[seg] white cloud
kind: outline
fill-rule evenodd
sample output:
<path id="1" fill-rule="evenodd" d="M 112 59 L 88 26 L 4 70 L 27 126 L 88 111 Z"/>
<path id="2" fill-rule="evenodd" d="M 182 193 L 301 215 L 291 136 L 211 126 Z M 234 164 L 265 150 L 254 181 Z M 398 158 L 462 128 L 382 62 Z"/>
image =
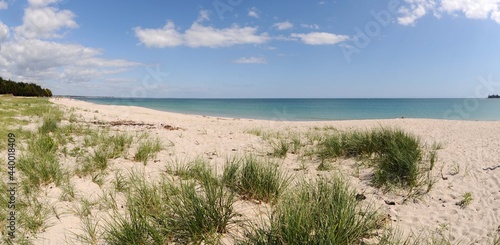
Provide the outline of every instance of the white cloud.
<path id="1" fill-rule="evenodd" d="M 9 27 L 0 22 L 0 42 L 3 41 L 0 51 L 0 76 L 18 81 L 43 83 L 48 82 L 76 82 L 83 84 L 93 80 L 100 79 L 108 75 L 122 72 L 142 64 L 119 59 L 105 59 L 100 57 L 104 52 L 98 49 L 86 47 L 78 44 L 66 44 L 40 39 L 41 38 L 54 38 L 61 37 L 61 32 L 68 28 L 74 28 L 78 26 L 74 20 L 75 15 L 70 11 L 48 6 L 58 2 L 58 0 L 29 0 L 29 6 L 24 10 L 23 23 L 19 26 L 13 28 L 14 38 L 10 38 Z"/>
<path id="2" fill-rule="evenodd" d="M 267 60 L 263 57 L 243 57 L 232 61 L 232 63 L 245 64 L 266 64 L 267 62 Z"/>
<path id="3" fill-rule="evenodd" d="M 279 30 L 284 30 L 293 28 L 294 26 L 291 22 L 287 21 L 282 22 L 276 23 L 272 26 Z"/>
<path id="4" fill-rule="evenodd" d="M 0 10 L 3 9 L 8 9 L 8 5 L 7 2 L 3 1 L 5 0 L 0 0 Z"/>
<path id="5" fill-rule="evenodd" d="M 319 25 L 315 24 L 309 24 L 311 25 L 307 24 L 301 24 L 301 27 L 306 28 L 315 29 L 319 29 Z"/>
<path id="6" fill-rule="evenodd" d="M 161 29 L 143 29 L 139 27 L 134 28 L 135 34 L 138 39 L 144 44 L 148 47 L 158 48 L 173 47 L 182 45 L 184 41 L 182 34 L 176 31 L 174 23 L 172 21 L 168 21 L 166 25 Z"/>
<path id="7" fill-rule="evenodd" d="M 426 0 L 405 0 L 408 6 L 401 6 L 400 11 L 401 15 L 398 19 L 398 23 L 405 25 L 414 25 L 416 21 L 430 12 L 434 12 L 435 16 L 440 16 L 441 13 L 447 13 L 452 14 L 463 13 L 466 18 L 475 19 L 486 19 L 490 18 L 500 24 L 500 0 Z"/>
<path id="8" fill-rule="evenodd" d="M 491 20 L 492 19 L 498 23 L 500 23 L 500 11 L 495 11 L 497 12 L 492 12 L 491 16 Z"/>
<path id="9" fill-rule="evenodd" d="M 54 3 L 56 3 L 60 0 L 28 0 L 29 5 L 33 7 L 44 7 Z"/>
<path id="10" fill-rule="evenodd" d="M 57 38 L 63 36 L 58 32 L 64 28 L 77 28 L 78 26 L 74 20 L 75 16 L 74 13 L 68 10 L 59 10 L 58 8 L 46 6 L 50 4 L 58 1 L 56 0 L 30 0 L 30 6 L 25 9 L 22 25 L 15 28 L 16 37 L 27 38 Z"/>
<path id="11" fill-rule="evenodd" d="M 267 34 L 257 34 L 257 27 L 240 27 L 235 25 L 229 28 L 219 29 L 208 26 L 204 26 L 196 22 L 192 24 L 192 26 L 183 33 L 178 32 L 175 28 L 174 23 L 169 21 L 163 29 L 144 29 L 140 27 L 133 28 L 136 36 L 145 46 L 153 48 L 160 48 L 180 46 L 183 45 L 191 47 L 208 47 L 212 48 L 232 46 L 242 44 L 259 44 L 264 43 L 269 39 Z"/>
<path id="12" fill-rule="evenodd" d="M 210 20 L 209 16 L 209 12 L 206 10 L 201 10 L 199 16 L 197 20 L 197 22 L 202 22 L 206 20 Z"/>
<path id="13" fill-rule="evenodd" d="M 34 39 L 26 39 L 20 41 L 4 43 L 0 52 L 0 69 L 4 71 L 4 77 L 10 77 L 23 81 L 30 81 L 53 80 L 64 82 L 81 82 L 99 78 L 105 75 L 119 73 L 130 67 L 140 65 L 139 63 L 131 62 L 124 60 L 117 59 L 111 60 L 98 57 L 102 54 L 101 50 L 90 48 L 75 44 L 64 44 Z M 5 71 L 9 71 L 7 76 L 5 75 Z"/>
<path id="14" fill-rule="evenodd" d="M 241 44 L 260 44 L 265 42 L 269 39 L 266 34 L 260 35 L 256 34 L 258 29 L 254 27 L 243 27 L 233 26 L 229 28 L 222 29 L 218 29 L 211 27 L 203 26 L 195 22 L 190 29 L 186 30 L 184 36 L 186 44 L 191 47 L 209 47 L 213 48 L 231 46 Z"/>
<path id="15" fill-rule="evenodd" d="M 248 16 L 255 18 L 258 18 L 256 19 L 260 18 L 260 16 L 258 12 L 257 8 L 254 7 L 250 9 L 248 13 Z"/>
<path id="16" fill-rule="evenodd" d="M 426 8 L 422 5 L 413 5 L 408 8 L 406 7 L 401 8 L 399 12 L 403 14 L 403 16 L 397 19 L 399 24 L 404 25 L 411 25 L 415 24 L 416 20 L 424 16 L 427 12 Z"/>
<path id="17" fill-rule="evenodd" d="M 495 20 L 497 15 L 500 14 L 500 0 L 477 0 L 473 1 L 467 0 L 443 0 L 441 3 L 441 9 L 449 13 L 459 12 L 463 12 L 467 18 L 478 19 L 486 19 L 490 17 Z"/>
<path id="18" fill-rule="evenodd" d="M 8 26 L 5 25 L 5 24 L 0 21 L 0 43 L 1 43 L 8 40 L 10 35 L 10 32 Z"/>
<path id="19" fill-rule="evenodd" d="M 293 33 L 291 36 L 295 38 L 300 38 L 303 43 L 311 45 L 332 45 L 345 41 L 349 39 L 349 37 L 344 35 L 338 35 L 330 33 L 322 32 L 310 32 L 312 33 L 304 34 L 299 34 Z"/>

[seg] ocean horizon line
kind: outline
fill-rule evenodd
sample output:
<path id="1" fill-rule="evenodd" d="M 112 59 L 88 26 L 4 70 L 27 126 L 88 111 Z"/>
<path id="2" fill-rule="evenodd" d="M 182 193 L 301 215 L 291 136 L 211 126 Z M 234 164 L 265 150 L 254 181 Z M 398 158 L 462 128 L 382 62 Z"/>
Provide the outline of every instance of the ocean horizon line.
<path id="1" fill-rule="evenodd" d="M 340 99 L 398 99 L 488 99 L 487 97 L 481 98 L 454 97 L 131 97 L 109 96 L 92 96 L 70 95 L 54 95 L 53 97 L 81 98 L 95 98 L 118 99 L 187 99 L 194 100 L 201 99 L 230 100 L 254 100 L 266 99 L 270 100 L 289 99 L 296 99 L 317 100 L 325 99 L 329 100 Z"/>

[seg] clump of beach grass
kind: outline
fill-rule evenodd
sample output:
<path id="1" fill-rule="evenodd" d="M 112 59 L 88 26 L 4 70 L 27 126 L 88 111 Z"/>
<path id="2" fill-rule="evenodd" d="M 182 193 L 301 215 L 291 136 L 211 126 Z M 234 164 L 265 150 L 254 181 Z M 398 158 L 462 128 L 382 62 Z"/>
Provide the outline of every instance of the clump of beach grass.
<path id="1" fill-rule="evenodd" d="M 418 138 L 401 130 L 397 129 L 382 128 L 369 131 L 361 131 L 345 132 L 330 135 L 323 140 L 318 154 L 323 159 L 342 157 L 354 157 L 368 159 L 373 163 L 375 171 L 373 181 L 376 186 L 397 186 L 413 188 L 421 184 L 422 175 L 425 170 L 422 166 L 423 162 L 423 147 Z M 430 160 L 433 166 L 437 157 L 434 153 Z"/>
<path id="2" fill-rule="evenodd" d="M 227 162 L 223 174 L 224 182 L 228 184 L 228 186 L 234 188 L 241 195 L 247 198 L 254 199 L 266 202 L 275 202 L 283 193 L 289 184 L 290 182 L 290 176 L 284 174 L 274 162 L 257 158 L 253 156 L 248 156 L 241 159 L 233 159 Z"/>
<path id="3" fill-rule="evenodd" d="M 205 177 L 211 176 L 215 178 L 214 174 L 213 174 L 208 162 L 204 158 L 199 157 L 194 160 L 186 164 L 179 161 L 176 161 L 170 164 L 167 168 L 167 172 L 184 180 L 196 180 L 201 181 Z"/>
<path id="4" fill-rule="evenodd" d="M 31 234 L 35 234 L 39 232 L 43 231 L 52 225 L 48 222 L 51 217 L 50 215 L 51 211 L 49 207 L 52 206 L 46 203 L 39 201 L 35 194 L 28 194 L 22 196 L 19 203 L 17 205 L 18 210 L 22 210 L 22 212 L 19 212 L 19 223 L 23 230 Z"/>
<path id="5" fill-rule="evenodd" d="M 125 156 L 133 140 L 133 137 L 125 133 L 118 133 L 113 135 L 106 130 L 96 130 L 89 132 L 91 133 L 84 138 L 84 146 L 92 147 L 93 151 L 80 159 L 80 163 L 75 172 L 80 175 L 86 175 L 93 174 L 97 172 L 104 172 L 109 167 L 109 160 L 117 158 L 121 156 Z M 84 153 L 80 147 L 75 147 L 70 153 L 70 155 L 79 156 Z"/>
<path id="6" fill-rule="evenodd" d="M 235 201 L 235 193 L 226 188 L 222 180 L 215 175 L 211 169 L 203 167 L 203 171 L 197 172 L 192 179 L 179 179 L 175 181 L 164 178 L 157 182 L 148 182 L 143 175 L 133 174 L 128 178 L 129 187 L 125 192 L 127 199 L 127 210 L 126 215 L 116 214 L 105 225 L 105 231 L 104 240 L 110 244 L 139 244 L 194 243 L 198 244 L 202 242 L 209 243 L 217 241 L 219 237 L 226 233 L 231 225 L 237 222 L 235 218 L 237 214 L 232 207 Z"/>
<path id="7" fill-rule="evenodd" d="M 134 156 L 134 160 L 139 162 L 143 162 L 145 166 L 146 165 L 148 160 L 152 158 L 155 158 L 156 156 L 163 148 L 161 141 L 157 138 L 153 140 L 149 139 L 148 139 L 140 143 Z"/>
<path id="8" fill-rule="evenodd" d="M 89 217 L 84 217 L 81 221 L 80 227 L 81 233 L 78 233 L 72 232 L 75 241 L 80 242 L 85 244 L 94 245 L 100 244 L 99 242 L 102 235 L 101 231 L 99 229 L 99 220 L 94 220 L 93 218 Z"/>
<path id="9" fill-rule="evenodd" d="M 229 227 L 234 221 L 236 214 L 233 208 L 233 204 L 235 200 L 235 194 L 227 189 L 220 181 L 213 181 L 213 176 L 204 176 L 201 189 L 193 182 L 181 182 L 178 195 L 172 197 L 170 205 L 173 215 L 169 218 L 169 222 L 173 228 L 174 235 L 181 241 L 188 242 L 196 242 L 210 240 L 227 233 Z"/>
<path id="10" fill-rule="evenodd" d="M 264 133 L 263 129 L 259 128 L 252 128 L 244 131 L 245 133 L 261 137 L 262 135 L 263 137 Z"/>
<path id="11" fill-rule="evenodd" d="M 125 133 L 119 133 L 109 137 L 109 142 L 112 146 L 112 149 L 110 153 L 110 157 L 113 158 L 117 158 L 124 155 L 127 152 L 131 145 L 133 140 L 133 137 Z"/>
<path id="12" fill-rule="evenodd" d="M 375 211 L 356 200 L 355 193 L 339 178 L 328 179 L 321 179 L 311 183 L 304 182 L 288 193 L 278 202 L 273 211 L 268 225 L 257 225 L 252 227 L 247 239 L 242 243 L 251 244 L 356 244 L 361 243 L 363 238 L 367 237 L 375 230 L 379 228 L 376 224 L 377 216 Z"/>
<path id="13" fill-rule="evenodd" d="M 171 186 L 160 183 L 156 183 L 148 182 L 143 175 L 136 173 L 132 173 L 126 180 L 128 188 L 124 189 L 124 193 L 127 199 L 126 204 L 126 214 L 124 215 L 115 210 L 115 214 L 108 220 L 106 220 L 104 227 L 104 240 L 109 244 L 166 244 L 171 233 L 165 222 L 166 218 L 170 213 L 167 204 L 169 200 L 169 196 L 173 194 Z"/>
<path id="14" fill-rule="evenodd" d="M 287 153 L 289 152 L 290 146 L 286 139 L 281 139 L 277 141 L 279 142 L 273 144 L 273 156 L 277 157 L 282 158 L 286 157 Z"/>
<path id="15" fill-rule="evenodd" d="M 462 200 L 456 203 L 462 208 L 464 208 L 468 206 L 472 203 L 473 199 L 472 194 L 471 192 L 465 192 L 462 197 Z"/>
<path id="16" fill-rule="evenodd" d="M 375 183 L 379 185 L 393 184 L 413 187 L 417 186 L 421 172 L 420 171 L 419 165 L 422 159 L 422 151 L 419 140 L 415 137 L 408 134 L 400 130 L 382 130 L 374 135 L 375 141 L 380 140 L 382 145 L 375 147 L 378 151 L 379 159 L 375 173 Z"/>
<path id="17" fill-rule="evenodd" d="M 50 183 L 54 183 L 58 186 L 60 184 L 64 174 L 61 168 L 57 159 L 53 156 L 40 157 L 32 156 L 24 156 L 19 159 L 17 166 L 19 169 L 27 179 L 27 183 L 32 187 L 38 188 L 43 185 L 46 185 Z"/>
<path id="18" fill-rule="evenodd" d="M 102 146 L 97 148 L 89 155 L 88 155 L 81 160 L 81 162 L 77 168 L 75 172 L 76 174 L 85 176 L 88 175 L 93 174 L 96 172 L 101 172 L 105 171 L 108 167 L 109 163 L 108 156 L 108 152 L 107 147 Z"/>
<path id="19" fill-rule="evenodd" d="M 60 120 L 61 119 L 51 115 L 49 115 L 45 117 L 44 116 L 42 125 L 39 129 L 39 132 L 43 134 L 54 132 L 58 129 L 58 123 Z"/>
<path id="20" fill-rule="evenodd" d="M 60 184 L 65 172 L 61 169 L 56 152 L 58 148 L 58 143 L 52 139 L 51 135 L 45 134 L 39 134 L 34 136 L 28 141 L 27 148 L 28 149 L 27 153 L 23 155 L 19 158 L 17 166 L 26 179 L 23 181 L 33 188 L 38 188 L 42 185 L 46 185 L 50 183 Z"/>

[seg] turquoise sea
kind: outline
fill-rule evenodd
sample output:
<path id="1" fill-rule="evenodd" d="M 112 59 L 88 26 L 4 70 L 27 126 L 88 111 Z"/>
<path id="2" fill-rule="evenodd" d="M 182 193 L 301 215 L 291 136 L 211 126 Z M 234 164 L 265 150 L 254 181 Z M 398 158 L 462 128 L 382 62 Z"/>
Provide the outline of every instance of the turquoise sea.
<path id="1" fill-rule="evenodd" d="M 475 98 L 465 99 L 168 99 L 146 98 L 112 98 L 90 97 L 73 97 L 73 98 L 99 104 L 138 106 L 157 110 L 199 115 L 223 117 L 294 121 L 350 120 L 371 119 L 387 119 L 400 117 L 463 120 L 500 120 L 500 99 L 479 99 Z"/>

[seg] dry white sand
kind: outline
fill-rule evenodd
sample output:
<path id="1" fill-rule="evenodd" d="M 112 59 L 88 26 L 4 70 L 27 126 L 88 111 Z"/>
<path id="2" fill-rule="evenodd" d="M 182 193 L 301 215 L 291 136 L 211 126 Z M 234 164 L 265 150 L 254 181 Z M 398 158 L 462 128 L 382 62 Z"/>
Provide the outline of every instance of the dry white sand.
<path id="1" fill-rule="evenodd" d="M 145 172 L 153 176 L 165 170 L 166 164 L 173 160 L 191 160 L 197 157 L 208 159 L 215 166 L 220 167 L 228 157 L 236 155 L 241 156 L 249 153 L 263 155 L 272 150 L 268 142 L 259 137 L 244 132 L 251 129 L 261 129 L 265 131 L 288 131 L 305 133 L 315 127 L 331 126 L 341 130 L 356 129 L 366 129 L 383 126 L 400 128 L 419 137 L 422 141 L 429 145 L 435 142 L 442 144 L 444 149 L 438 150 L 438 162 L 432 174 L 437 181 L 430 192 L 414 201 L 402 203 L 403 196 L 393 193 L 385 193 L 371 186 L 369 179 L 361 177 L 357 173 L 352 160 L 345 160 L 335 163 L 337 171 L 341 172 L 358 192 L 366 195 L 367 201 L 372 202 L 382 214 L 388 215 L 391 225 L 407 232 L 412 231 L 419 235 L 423 230 L 429 234 L 440 232 L 448 236 L 452 242 L 463 244 L 489 244 L 495 235 L 500 235 L 500 168 L 490 170 L 486 168 L 500 165 L 500 121 L 485 122 L 477 121 L 456 121 L 421 119 L 366 120 L 354 121 L 304 122 L 272 121 L 207 117 L 156 111 L 138 107 L 98 105 L 76 100 L 63 98 L 50 100 L 68 110 L 75 107 L 74 113 L 82 116 L 82 120 L 87 122 L 96 121 L 108 122 L 122 120 L 128 120 L 155 125 L 150 127 L 142 126 L 117 126 L 112 129 L 131 132 L 148 131 L 152 136 L 157 136 L 167 145 L 172 141 L 175 146 L 168 147 L 160 153 L 155 161 L 149 162 L 147 166 L 124 159 L 113 160 L 113 167 L 126 170 L 134 167 L 143 168 Z M 75 216 L 65 211 L 60 220 L 52 220 L 53 225 L 44 232 L 37 241 L 41 244 L 63 244 L 68 243 L 69 232 L 79 232 L 79 221 Z M 302 162 L 308 169 L 297 171 L 293 169 L 301 168 L 301 163 L 294 154 L 288 154 L 283 163 L 283 168 L 297 178 L 304 178 L 312 179 L 323 173 L 316 170 L 318 163 L 314 160 Z M 79 179 L 75 177 L 73 181 L 79 194 L 91 199 L 99 199 L 103 191 L 88 178 Z M 246 202 L 237 202 L 237 211 L 249 214 L 257 211 L 259 205 Z M 473 200 L 469 206 L 462 208 L 456 204 L 466 192 L 471 192 Z M 69 203 L 57 203 L 58 210 L 68 209 Z M 164 124 L 181 128 L 181 130 L 168 130 L 163 128 Z M 58 193 L 49 193 L 48 196 L 56 197 L 52 201 L 57 202 Z M 384 201 L 394 201 L 397 205 L 387 205 Z M 108 176 L 107 182 L 111 181 L 112 176 Z M 74 163 L 64 162 L 69 166 Z"/>

